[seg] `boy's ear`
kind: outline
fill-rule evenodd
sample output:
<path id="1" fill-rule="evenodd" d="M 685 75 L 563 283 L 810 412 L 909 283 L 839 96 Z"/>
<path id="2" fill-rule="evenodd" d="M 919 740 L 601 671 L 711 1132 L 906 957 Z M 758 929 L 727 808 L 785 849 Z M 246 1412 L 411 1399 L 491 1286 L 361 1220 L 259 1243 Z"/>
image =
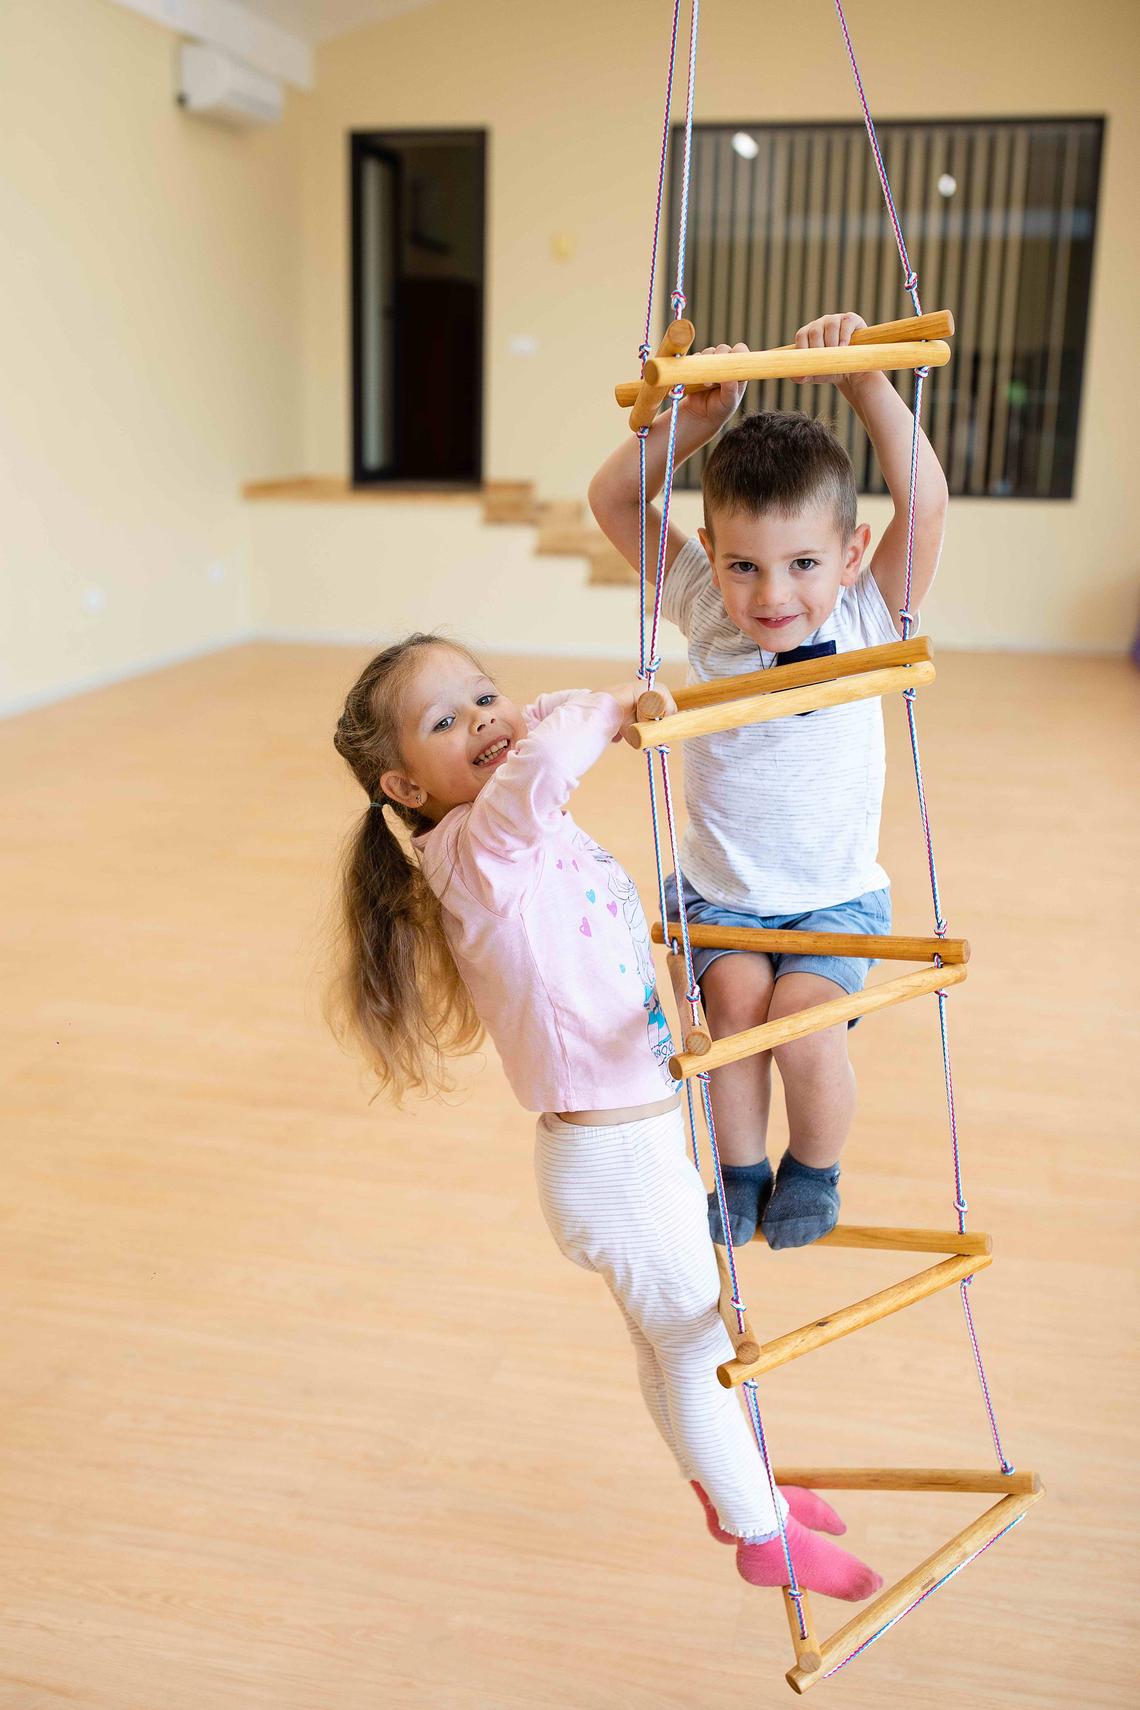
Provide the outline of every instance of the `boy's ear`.
<path id="1" fill-rule="evenodd" d="M 868 524 L 858 524 L 847 545 L 843 570 L 840 579 L 840 586 L 854 586 L 861 572 L 864 558 L 870 543 L 871 531 Z"/>
<path id="2" fill-rule="evenodd" d="M 426 799 L 426 792 L 405 775 L 392 771 L 382 774 L 380 781 L 380 787 L 383 794 L 393 801 L 409 808 L 422 808 Z"/>
<path id="3" fill-rule="evenodd" d="M 698 537 L 709 561 L 710 571 L 715 570 L 715 543 L 706 528 L 700 527 L 698 531 Z"/>

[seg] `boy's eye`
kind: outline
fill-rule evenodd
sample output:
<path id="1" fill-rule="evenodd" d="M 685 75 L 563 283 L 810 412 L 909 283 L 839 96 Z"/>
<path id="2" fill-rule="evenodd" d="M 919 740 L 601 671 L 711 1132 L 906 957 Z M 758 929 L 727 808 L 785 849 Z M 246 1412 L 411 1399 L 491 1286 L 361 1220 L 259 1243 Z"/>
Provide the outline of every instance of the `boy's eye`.
<path id="1" fill-rule="evenodd" d="M 817 566 L 818 561 L 810 557 L 800 557 L 793 561 L 793 568 L 802 571 L 807 571 L 812 569 Z"/>
<path id="2" fill-rule="evenodd" d="M 477 698 L 477 705 L 486 705 L 490 704 L 498 698 L 497 693 L 490 692 Z"/>
<path id="3" fill-rule="evenodd" d="M 446 715 L 441 719 L 432 727 L 434 732 L 448 729 L 454 721 L 453 715 Z"/>
<path id="4" fill-rule="evenodd" d="M 735 572 L 743 574 L 749 574 L 754 572 L 756 567 L 751 561 L 734 561 L 730 568 Z"/>

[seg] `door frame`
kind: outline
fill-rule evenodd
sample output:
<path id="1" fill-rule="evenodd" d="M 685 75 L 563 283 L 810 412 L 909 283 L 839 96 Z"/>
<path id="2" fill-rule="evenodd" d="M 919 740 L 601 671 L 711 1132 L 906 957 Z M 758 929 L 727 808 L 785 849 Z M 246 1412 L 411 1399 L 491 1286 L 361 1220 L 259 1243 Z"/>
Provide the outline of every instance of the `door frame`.
<path id="1" fill-rule="evenodd" d="M 404 486 L 418 489 L 469 487 L 477 490 L 482 485 L 486 396 L 485 352 L 487 234 L 486 230 L 488 133 L 485 129 L 434 126 L 429 128 L 375 127 L 349 133 L 349 226 L 350 334 L 348 355 L 350 367 L 350 432 L 352 483 L 353 487 Z M 363 379 L 361 353 L 363 318 L 363 160 L 371 153 L 399 151 L 399 144 L 435 140 L 469 143 L 477 147 L 479 164 L 478 215 L 480 277 L 476 297 L 476 367 L 478 392 L 474 430 L 475 469 L 470 481 L 461 482 L 404 477 L 396 469 L 379 472 L 366 469 L 363 463 Z M 397 325 L 393 353 L 393 397 L 397 392 L 404 371 L 401 360 L 402 346 Z M 401 177 L 397 174 L 397 214 L 399 219 Z M 394 448 L 398 465 L 399 445 Z"/>

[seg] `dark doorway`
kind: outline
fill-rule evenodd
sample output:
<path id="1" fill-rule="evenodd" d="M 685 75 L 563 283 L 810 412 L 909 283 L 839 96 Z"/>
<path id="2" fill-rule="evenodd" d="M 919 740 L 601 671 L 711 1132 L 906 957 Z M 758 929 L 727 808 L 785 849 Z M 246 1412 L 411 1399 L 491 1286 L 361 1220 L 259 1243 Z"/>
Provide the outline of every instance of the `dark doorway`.
<path id="1" fill-rule="evenodd" d="M 356 133 L 351 137 L 353 329 L 353 480 L 356 485 L 387 481 L 479 485 L 482 473 L 485 133 L 399 131 Z"/>

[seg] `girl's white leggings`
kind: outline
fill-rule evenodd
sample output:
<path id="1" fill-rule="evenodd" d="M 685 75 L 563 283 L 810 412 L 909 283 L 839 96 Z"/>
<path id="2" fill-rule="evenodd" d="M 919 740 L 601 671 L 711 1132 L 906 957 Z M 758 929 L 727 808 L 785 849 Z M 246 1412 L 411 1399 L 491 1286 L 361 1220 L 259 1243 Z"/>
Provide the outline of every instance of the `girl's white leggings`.
<path id="1" fill-rule="evenodd" d="M 603 1276 L 623 1315 L 636 1352 L 639 1381 L 651 1417 L 685 1478 L 701 1482 L 727 1532 L 751 1540 L 771 1538 L 779 1528 L 756 1440 L 735 1392 L 720 1386 L 715 1367 L 732 1356 L 732 1344 L 718 1312 L 719 1275 L 708 1229 L 706 1193 L 688 1153 L 680 1109 L 632 1123 L 594 1128 L 568 1123 L 548 1112 L 537 1121 L 535 1165 L 541 1206 L 556 1242 L 566 1258 Z"/>

